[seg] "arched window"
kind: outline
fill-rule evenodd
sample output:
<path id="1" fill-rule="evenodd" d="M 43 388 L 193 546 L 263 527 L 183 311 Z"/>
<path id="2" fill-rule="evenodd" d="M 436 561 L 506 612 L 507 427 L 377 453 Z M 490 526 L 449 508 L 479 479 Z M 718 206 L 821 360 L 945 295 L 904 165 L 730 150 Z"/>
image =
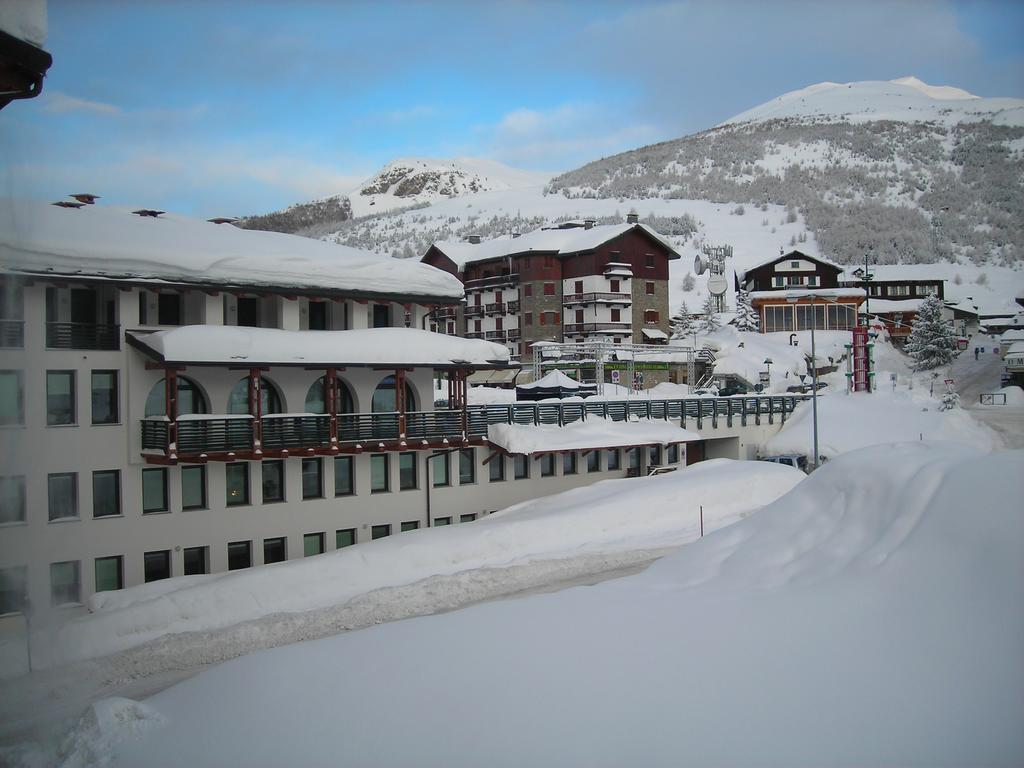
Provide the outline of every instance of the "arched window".
<path id="1" fill-rule="evenodd" d="M 177 415 L 198 414 L 205 414 L 209 412 L 205 397 L 196 383 L 184 376 L 177 376 Z M 148 395 L 145 406 L 145 417 L 166 415 L 166 386 L 165 379 L 161 379 L 153 386 Z"/>
<path id="2" fill-rule="evenodd" d="M 304 408 L 304 412 L 322 414 L 327 412 L 325 391 L 326 377 L 322 376 L 311 385 L 306 395 Z M 354 399 L 347 385 L 340 379 L 336 379 L 339 399 L 336 413 L 355 413 Z"/>
<path id="3" fill-rule="evenodd" d="M 240 380 L 233 388 L 228 399 L 228 414 L 249 414 L 248 399 L 248 376 Z M 261 378 L 261 405 L 263 414 L 282 413 L 281 398 L 275 386 L 265 378 Z"/>
<path id="4" fill-rule="evenodd" d="M 397 411 L 395 375 L 389 375 L 383 379 L 377 387 L 372 398 L 372 412 L 376 413 Z M 415 411 L 415 404 L 411 388 L 405 383 L 404 390 L 405 411 Z"/>

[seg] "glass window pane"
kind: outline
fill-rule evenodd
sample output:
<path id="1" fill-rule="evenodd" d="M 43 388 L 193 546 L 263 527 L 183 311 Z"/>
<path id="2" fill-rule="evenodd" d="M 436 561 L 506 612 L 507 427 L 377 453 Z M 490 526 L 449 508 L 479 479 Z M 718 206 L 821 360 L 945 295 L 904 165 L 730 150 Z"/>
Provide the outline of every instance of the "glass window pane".
<path id="1" fill-rule="evenodd" d="M 183 568 L 185 575 L 189 575 L 204 574 L 208 572 L 208 547 L 192 547 L 184 549 L 183 554 L 184 565 Z"/>
<path id="2" fill-rule="evenodd" d="M 459 452 L 459 464 L 460 484 L 470 484 L 475 482 L 475 449 L 461 449 Z"/>
<path id="3" fill-rule="evenodd" d="M 228 569 L 233 570 L 242 569 L 251 567 L 252 562 L 251 555 L 251 541 L 243 541 L 241 542 L 232 542 L 228 544 Z"/>
<path id="4" fill-rule="evenodd" d="M 283 461 L 262 461 L 262 498 L 264 503 L 272 502 L 283 501 L 285 497 L 284 490 L 284 484 Z"/>
<path id="5" fill-rule="evenodd" d="M 143 493 L 143 512 L 148 513 L 166 511 L 168 507 L 167 498 L 167 473 L 165 468 L 142 469 Z"/>
<path id="6" fill-rule="evenodd" d="M 171 577 L 171 562 L 169 549 L 144 553 L 144 582 L 149 582 L 166 579 Z"/>
<path id="7" fill-rule="evenodd" d="M 417 458 L 415 453 L 410 452 L 399 454 L 400 484 L 400 490 L 416 489 L 417 485 Z"/>
<path id="8" fill-rule="evenodd" d="M 524 479 L 529 478 L 529 457 L 524 455 L 516 455 L 514 458 L 514 473 L 515 479 Z"/>
<path id="9" fill-rule="evenodd" d="M 389 490 L 388 467 L 388 455 L 384 454 L 375 454 L 370 456 L 371 482 L 371 492 L 385 492 Z"/>
<path id="10" fill-rule="evenodd" d="M 401 523 L 401 531 L 403 532 L 415 530 L 419 529 L 419 521 L 407 521 Z"/>
<path id="11" fill-rule="evenodd" d="M 649 465 L 660 465 L 661 463 L 662 450 L 660 446 L 649 446 Z"/>
<path id="12" fill-rule="evenodd" d="M 78 517 L 77 504 L 77 476 L 74 472 L 48 475 L 48 496 L 49 520 L 54 520 Z"/>
<path id="13" fill-rule="evenodd" d="M 568 475 L 575 474 L 577 470 L 577 458 L 575 453 L 571 452 L 563 454 L 562 460 L 563 464 L 563 475 Z"/>
<path id="14" fill-rule="evenodd" d="M 356 533 L 355 529 L 342 529 L 336 531 L 336 548 L 342 548 L 354 545 L 356 542 Z"/>
<path id="15" fill-rule="evenodd" d="M 318 498 L 322 497 L 322 462 L 320 458 L 307 458 L 302 460 L 302 477 L 303 499 L 309 499 Z"/>
<path id="16" fill-rule="evenodd" d="M 225 465 L 226 483 L 226 506 L 245 505 L 249 503 L 249 463 L 233 463 Z"/>
<path id="17" fill-rule="evenodd" d="M 307 557 L 321 554 L 324 549 L 324 538 L 322 533 L 314 533 L 310 534 L 305 534 L 303 538 L 303 544 L 304 556 Z"/>
<path id="18" fill-rule="evenodd" d="M 93 371 L 91 375 L 91 406 L 93 424 L 110 424 L 118 422 L 117 371 Z"/>
<path id="19" fill-rule="evenodd" d="M 182 492 L 182 509 L 201 509 L 206 507 L 206 466 L 182 466 L 181 470 Z"/>
<path id="20" fill-rule="evenodd" d="M 446 526 L 451 524 L 451 517 L 439 517 L 434 519 L 433 524 L 434 527 Z"/>
<path id="21" fill-rule="evenodd" d="M 118 556 L 95 558 L 95 592 L 118 590 L 123 588 L 123 577 L 122 558 Z"/>
<path id="22" fill-rule="evenodd" d="M 440 487 L 449 485 L 449 460 L 450 454 L 442 454 L 430 459 L 430 462 L 433 466 L 432 471 L 434 487 Z"/>
<path id="23" fill-rule="evenodd" d="M 78 603 L 81 601 L 80 581 L 80 563 L 76 561 L 51 563 L 50 568 L 51 590 L 51 603 L 55 606 Z"/>
<path id="24" fill-rule="evenodd" d="M 24 423 L 23 410 L 22 371 L 0 370 L 0 425 L 20 425 Z"/>
<path id="25" fill-rule="evenodd" d="M 7 523 L 26 522 L 26 499 L 25 480 L 24 476 L 10 476 L 8 477 L 0 477 L 0 524 Z"/>
<path id="26" fill-rule="evenodd" d="M 587 472 L 600 472 L 600 451 L 592 451 L 587 454 Z"/>
<path id="27" fill-rule="evenodd" d="M 381 538 L 389 536 L 391 533 L 391 525 L 374 525 L 371 529 L 371 538 L 375 540 Z"/>
<path id="28" fill-rule="evenodd" d="M 120 503 L 120 493 L 119 470 L 99 471 L 93 473 L 93 517 L 117 516 L 121 514 Z"/>
<path id="29" fill-rule="evenodd" d="M 74 371 L 48 371 L 46 377 L 47 409 L 47 425 L 62 425 L 75 423 Z"/>
<path id="30" fill-rule="evenodd" d="M 667 449 L 667 457 L 666 461 L 670 464 L 678 463 L 679 459 L 679 449 L 678 445 L 670 445 Z"/>
<path id="31" fill-rule="evenodd" d="M 499 482 L 505 480 L 505 457 L 499 454 L 491 458 L 488 464 L 489 472 L 489 480 L 492 482 Z"/>
<path id="32" fill-rule="evenodd" d="M 476 518 L 476 514 L 464 514 L 460 515 L 460 523 L 466 523 L 474 521 Z"/>
<path id="33" fill-rule="evenodd" d="M 27 590 L 27 566 L 14 566 L 12 567 L 0 568 L 0 615 L 19 612 L 24 607 Z"/>
<path id="34" fill-rule="evenodd" d="M 283 537 L 264 539 L 263 549 L 264 547 L 264 564 L 270 564 L 278 562 L 282 562 L 287 559 L 286 548 L 286 539 Z"/>
<path id="35" fill-rule="evenodd" d="M 609 471 L 620 469 L 620 454 L 618 449 L 610 449 L 605 451 L 606 461 L 606 466 Z"/>
<path id="36" fill-rule="evenodd" d="M 545 454 L 540 458 L 541 470 L 541 477 L 552 476 L 555 474 L 555 458 L 553 454 Z"/>
<path id="37" fill-rule="evenodd" d="M 334 458 L 334 472 L 335 496 L 354 494 L 353 471 L 352 457 L 348 456 Z"/>

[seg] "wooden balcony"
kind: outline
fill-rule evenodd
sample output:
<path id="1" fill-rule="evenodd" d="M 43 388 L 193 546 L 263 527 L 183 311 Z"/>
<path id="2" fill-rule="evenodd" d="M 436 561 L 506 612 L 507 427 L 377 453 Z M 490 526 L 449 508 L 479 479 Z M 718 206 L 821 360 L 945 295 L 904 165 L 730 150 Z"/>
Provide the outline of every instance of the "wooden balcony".
<path id="1" fill-rule="evenodd" d="M 589 292 L 585 293 L 577 293 L 564 295 L 562 300 L 563 306 L 570 305 L 601 304 L 632 304 L 632 299 L 631 294 L 627 293 L 595 292 Z"/>

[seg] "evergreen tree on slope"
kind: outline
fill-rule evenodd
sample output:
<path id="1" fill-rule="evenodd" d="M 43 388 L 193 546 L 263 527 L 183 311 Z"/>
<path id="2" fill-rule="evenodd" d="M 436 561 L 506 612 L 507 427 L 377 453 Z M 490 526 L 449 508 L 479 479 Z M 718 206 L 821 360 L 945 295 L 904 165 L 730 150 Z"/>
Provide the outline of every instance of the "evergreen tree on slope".
<path id="1" fill-rule="evenodd" d="M 751 303 L 749 292 L 741 288 L 737 295 L 737 313 L 735 323 L 737 329 L 741 331 L 746 331 L 759 332 L 759 318 Z"/>
<path id="2" fill-rule="evenodd" d="M 942 318 L 943 305 L 937 297 L 929 296 L 922 302 L 906 344 L 906 352 L 914 359 L 914 370 L 928 370 L 950 363 L 956 355 L 956 339 L 953 328 Z"/>
<path id="3" fill-rule="evenodd" d="M 704 315 L 702 330 L 706 333 L 711 333 L 719 329 L 721 325 L 720 320 L 716 312 L 716 304 L 713 296 L 709 293 L 702 308 Z"/>
<path id="4" fill-rule="evenodd" d="M 694 333 L 694 322 L 687 305 L 685 301 L 683 301 L 677 312 L 670 320 L 671 340 L 684 339 Z"/>

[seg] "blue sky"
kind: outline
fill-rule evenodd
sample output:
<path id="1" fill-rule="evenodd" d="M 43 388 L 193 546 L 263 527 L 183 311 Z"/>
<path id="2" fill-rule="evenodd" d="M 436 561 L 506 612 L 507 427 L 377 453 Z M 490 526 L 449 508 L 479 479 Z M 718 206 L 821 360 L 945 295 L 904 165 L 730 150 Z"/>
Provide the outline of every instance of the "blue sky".
<path id="1" fill-rule="evenodd" d="M 47 48 L 55 58 L 41 98 L 11 104 L 0 113 L 0 177 L 8 194 L 56 199 L 70 192 L 93 191 L 111 203 L 149 206 L 204 216 L 255 213 L 349 189 L 395 156 L 484 156 L 522 168 L 559 171 L 623 150 L 701 130 L 775 96 L 816 82 L 891 79 L 912 74 L 929 83 L 955 85 L 979 95 L 1024 97 L 1024 3 L 1016 2 L 602 2 L 304 2 L 50 0 Z"/>

